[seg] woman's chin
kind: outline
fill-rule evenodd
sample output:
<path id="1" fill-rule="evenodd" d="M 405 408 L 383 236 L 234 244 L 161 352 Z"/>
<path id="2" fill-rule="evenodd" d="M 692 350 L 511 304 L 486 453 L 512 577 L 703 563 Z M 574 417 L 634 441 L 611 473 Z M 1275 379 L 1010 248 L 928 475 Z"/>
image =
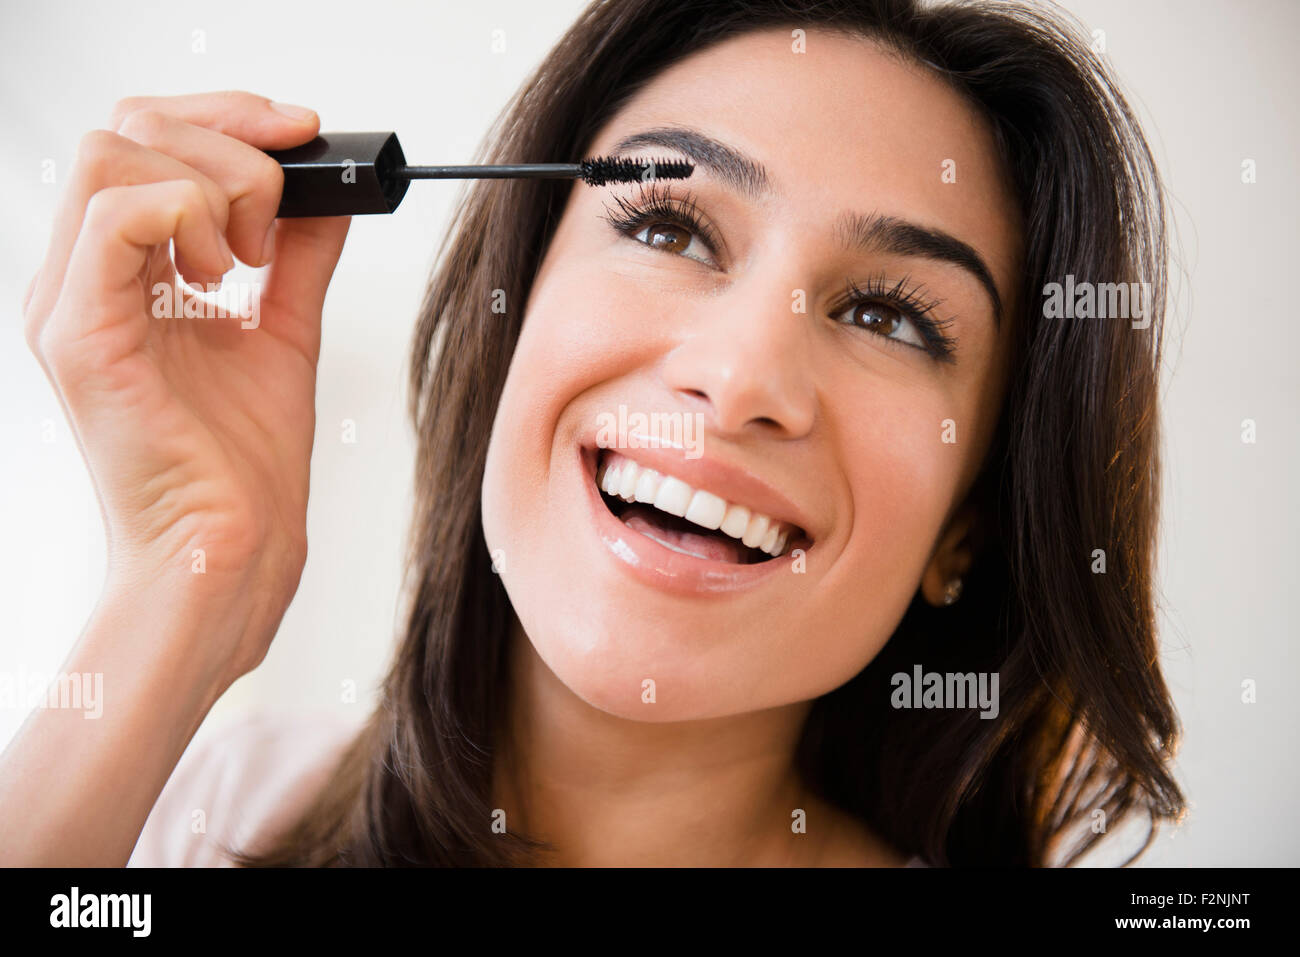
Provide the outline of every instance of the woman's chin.
<path id="1" fill-rule="evenodd" d="M 749 708 L 751 704 L 738 702 L 732 709 L 718 689 L 725 684 L 690 659 L 667 647 L 662 632 L 657 635 L 640 633 L 635 629 L 594 627 L 590 618 L 585 627 L 552 629 L 545 626 L 524 627 L 532 647 L 557 682 L 588 705 L 616 717 L 642 722 L 664 722 L 702 719 Z"/>

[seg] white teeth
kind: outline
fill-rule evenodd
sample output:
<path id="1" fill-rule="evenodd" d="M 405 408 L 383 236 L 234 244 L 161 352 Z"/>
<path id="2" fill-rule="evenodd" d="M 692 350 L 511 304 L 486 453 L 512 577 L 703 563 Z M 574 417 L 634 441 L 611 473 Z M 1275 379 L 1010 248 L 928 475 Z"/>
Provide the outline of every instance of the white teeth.
<path id="1" fill-rule="evenodd" d="M 703 491 L 696 491 L 685 514 L 686 519 L 711 530 L 719 529 L 727 508 L 726 501 L 713 494 Z"/>
<path id="2" fill-rule="evenodd" d="M 754 514 L 750 519 L 747 529 L 742 538 L 743 543 L 750 547 L 760 548 L 771 521 L 767 516 L 760 514 Z"/>
<path id="3" fill-rule="evenodd" d="M 644 468 L 629 459 L 618 457 L 611 466 L 602 456 L 596 475 L 597 485 L 605 492 L 629 502 L 641 502 L 710 530 L 719 530 L 730 537 L 740 539 L 748 547 L 757 548 L 774 557 L 782 555 L 792 528 L 741 505 L 731 503 L 710 492 L 695 489 L 675 477 Z"/>
<path id="4" fill-rule="evenodd" d="M 654 502 L 654 507 L 678 517 L 684 517 L 689 506 L 693 491 L 687 484 L 671 476 L 666 476 L 659 489 Z"/>
<path id="5" fill-rule="evenodd" d="M 731 537 L 742 538 L 747 528 L 751 513 L 748 508 L 738 505 L 730 505 L 727 509 L 724 519 L 719 529 Z"/>
<path id="6" fill-rule="evenodd" d="M 601 490 L 612 494 L 611 489 L 615 487 L 614 483 L 617 477 L 619 469 L 618 465 L 610 466 L 606 463 L 602 462 L 597 474 L 597 482 Z"/>
<path id="7" fill-rule="evenodd" d="M 637 502 L 653 504 L 659 488 L 664 478 L 658 473 L 650 469 L 641 469 L 635 490 L 634 497 Z"/>
<path id="8" fill-rule="evenodd" d="M 621 481 L 618 494 L 626 500 L 630 501 L 634 500 L 633 495 L 638 479 L 638 469 L 625 467 L 620 474 Z"/>

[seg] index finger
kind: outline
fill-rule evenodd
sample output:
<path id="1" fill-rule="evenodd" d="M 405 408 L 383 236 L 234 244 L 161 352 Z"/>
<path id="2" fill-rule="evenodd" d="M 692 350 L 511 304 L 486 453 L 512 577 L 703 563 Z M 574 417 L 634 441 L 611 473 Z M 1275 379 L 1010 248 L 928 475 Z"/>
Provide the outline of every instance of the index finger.
<path id="1" fill-rule="evenodd" d="M 115 132 L 120 132 L 121 125 L 130 114 L 141 110 L 152 110 L 170 115 L 189 123 L 211 129 L 265 150 L 284 149 L 299 145 L 314 137 L 319 129 L 319 116 L 310 109 L 273 101 L 268 98 L 243 91 L 222 91 L 217 92 L 161 97 L 127 97 L 115 105 L 110 118 L 110 128 Z"/>
<path id="2" fill-rule="evenodd" d="M 224 134 L 260 149 L 288 148 L 309 141 L 319 130 L 319 116 L 312 110 L 274 102 L 265 97 L 242 91 L 223 91 L 166 97 L 130 97 L 117 101 L 108 124 L 119 134 L 127 118 L 141 111 L 153 111 Z M 45 314 L 52 306 L 64 277 L 65 267 L 77 238 L 90 196 L 69 192 L 64 193 L 57 210 L 42 269 L 25 299 L 24 314 L 30 309 L 38 316 Z"/>

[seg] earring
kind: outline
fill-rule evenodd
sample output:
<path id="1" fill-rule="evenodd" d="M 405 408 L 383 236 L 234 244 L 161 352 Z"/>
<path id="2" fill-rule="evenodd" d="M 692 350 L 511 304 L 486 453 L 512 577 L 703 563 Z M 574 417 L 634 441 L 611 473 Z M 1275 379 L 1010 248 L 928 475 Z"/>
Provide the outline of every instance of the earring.
<path id="1" fill-rule="evenodd" d="M 954 578 L 948 582 L 945 588 L 943 596 L 943 605 L 949 606 L 955 603 L 961 595 L 962 587 L 962 580 L 959 578 Z"/>

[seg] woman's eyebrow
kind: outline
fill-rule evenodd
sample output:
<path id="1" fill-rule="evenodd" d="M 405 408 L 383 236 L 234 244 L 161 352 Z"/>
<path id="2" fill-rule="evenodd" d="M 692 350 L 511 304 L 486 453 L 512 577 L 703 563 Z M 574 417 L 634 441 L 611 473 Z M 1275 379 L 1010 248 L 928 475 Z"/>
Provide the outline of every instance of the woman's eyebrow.
<path id="1" fill-rule="evenodd" d="M 622 153 L 636 151 L 648 146 L 661 146 L 679 151 L 700 165 L 707 167 L 715 176 L 748 198 L 757 199 L 774 192 L 771 180 L 764 166 L 734 148 L 697 131 L 681 127 L 659 127 L 626 136 L 614 146 L 612 152 L 616 158 Z"/>
<path id="2" fill-rule="evenodd" d="M 984 260 L 970 245 L 937 228 L 927 227 L 896 217 L 876 213 L 864 214 L 843 213 L 836 223 L 836 233 L 847 248 L 873 249 L 904 256 L 914 256 L 949 263 L 965 270 L 981 283 L 991 302 L 996 326 L 1000 326 L 1003 306 L 996 285 Z"/>
<path id="3" fill-rule="evenodd" d="M 965 270 L 980 282 L 991 300 L 995 323 L 1001 325 L 1002 302 L 988 266 L 973 247 L 940 229 L 924 226 L 896 217 L 877 214 L 843 213 L 836 222 L 837 237 L 846 248 L 858 248 L 923 258 L 949 263 Z M 665 147 L 681 152 L 746 198 L 758 199 L 776 192 L 773 180 L 764 166 L 744 153 L 701 132 L 684 127 L 664 126 L 629 134 L 618 141 L 611 151 L 615 157 L 651 146 Z"/>

